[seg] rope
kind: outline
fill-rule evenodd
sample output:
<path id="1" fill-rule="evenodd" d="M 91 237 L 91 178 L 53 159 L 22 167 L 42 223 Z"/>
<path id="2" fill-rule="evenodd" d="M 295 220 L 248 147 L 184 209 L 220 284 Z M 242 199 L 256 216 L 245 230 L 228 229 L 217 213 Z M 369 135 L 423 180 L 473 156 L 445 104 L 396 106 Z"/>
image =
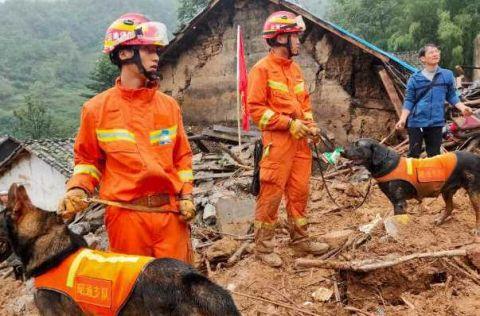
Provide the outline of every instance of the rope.
<path id="1" fill-rule="evenodd" d="M 365 194 L 362 200 L 358 205 L 354 206 L 340 206 L 333 197 L 327 185 L 327 183 L 324 176 L 323 169 L 320 158 L 320 156 L 317 145 L 314 142 L 313 144 L 316 156 L 315 159 L 317 161 L 320 171 L 321 177 L 328 195 L 332 202 L 334 203 L 336 207 L 341 208 L 353 208 L 353 210 L 356 210 L 362 206 L 365 202 L 370 192 L 372 184 L 372 179 L 370 176 L 369 180 L 369 184 Z"/>

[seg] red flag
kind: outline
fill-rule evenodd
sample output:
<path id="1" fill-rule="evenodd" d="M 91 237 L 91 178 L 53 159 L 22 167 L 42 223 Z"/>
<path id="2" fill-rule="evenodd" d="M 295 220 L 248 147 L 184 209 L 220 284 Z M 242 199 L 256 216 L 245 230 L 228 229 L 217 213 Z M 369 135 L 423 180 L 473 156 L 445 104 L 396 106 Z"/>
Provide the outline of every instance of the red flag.
<path id="1" fill-rule="evenodd" d="M 241 103 L 242 123 L 242 127 L 244 131 L 248 131 L 250 127 L 250 116 L 249 109 L 247 105 L 247 86 L 248 82 L 247 75 L 247 70 L 245 61 L 244 48 L 244 44 L 242 32 L 240 26 L 238 26 L 237 37 L 237 92 L 239 96 Z"/>

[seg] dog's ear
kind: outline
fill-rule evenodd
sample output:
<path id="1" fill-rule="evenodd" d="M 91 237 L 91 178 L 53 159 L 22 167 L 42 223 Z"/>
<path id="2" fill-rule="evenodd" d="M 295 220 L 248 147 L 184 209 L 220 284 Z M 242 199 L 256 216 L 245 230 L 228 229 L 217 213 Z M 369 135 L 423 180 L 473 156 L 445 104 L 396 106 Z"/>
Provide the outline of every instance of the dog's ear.
<path id="1" fill-rule="evenodd" d="M 16 219 L 20 217 L 23 213 L 33 208 L 32 204 L 24 186 L 22 185 L 18 185 L 14 183 L 11 186 L 9 190 L 8 197 L 7 207 L 12 213 L 12 218 Z"/>
<path id="2" fill-rule="evenodd" d="M 383 161 L 387 155 L 388 154 L 388 150 L 386 147 L 379 143 L 375 141 L 372 141 L 370 148 L 372 152 L 372 160 L 373 164 L 375 164 L 380 161 Z"/>

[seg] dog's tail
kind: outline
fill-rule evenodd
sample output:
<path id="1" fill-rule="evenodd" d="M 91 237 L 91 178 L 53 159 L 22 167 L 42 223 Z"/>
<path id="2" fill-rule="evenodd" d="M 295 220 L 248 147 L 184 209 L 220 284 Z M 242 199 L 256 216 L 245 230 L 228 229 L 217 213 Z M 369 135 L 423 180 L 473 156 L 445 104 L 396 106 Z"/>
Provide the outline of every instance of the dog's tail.
<path id="1" fill-rule="evenodd" d="M 197 273 L 192 272 L 182 276 L 182 282 L 190 293 L 195 305 L 203 315 L 214 316 L 241 316 L 229 292 L 218 285 L 210 281 L 209 279 L 202 275 Z"/>

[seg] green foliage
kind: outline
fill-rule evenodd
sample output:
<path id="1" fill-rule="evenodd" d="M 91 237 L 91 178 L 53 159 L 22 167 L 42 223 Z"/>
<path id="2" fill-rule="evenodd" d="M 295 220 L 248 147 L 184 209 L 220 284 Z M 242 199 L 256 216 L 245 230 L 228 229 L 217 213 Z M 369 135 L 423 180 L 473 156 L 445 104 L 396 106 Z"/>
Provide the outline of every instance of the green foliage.
<path id="1" fill-rule="evenodd" d="M 46 105 L 37 98 L 32 95 L 27 95 L 25 98 L 25 104 L 19 109 L 14 111 L 14 130 L 16 136 L 37 139 L 55 136 L 55 128 L 52 116 L 49 112 Z"/>
<path id="2" fill-rule="evenodd" d="M 210 0 L 179 0 L 180 4 L 177 15 L 179 22 L 182 24 L 187 22 L 192 18 L 200 11 L 208 5 L 209 1 Z"/>
<path id="3" fill-rule="evenodd" d="M 86 85 L 93 93 L 86 95 L 89 97 L 106 90 L 113 86 L 115 80 L 119 75 L 119 71 L 118 67 L 112 64 L 108 55 L 102 55 L 96 62 L 95 67 L 91 74 L 89 78 L 91 82 Z"/>
<path id="4" fill-rule="evenodd" d="M 18 121 L 13 112 L 24 105 L 25 96 L 33 95 L 48 107 L 48 113 L 56 123 L 56 133 L 63 136 L 73 136 L 79 121 L 79 109 L 85 101 L 85 96 L 89 96 L 106 86 L 99 86 L 105 69 L 100 69 L 96 61 L 101 53 L 105 29 L 118 17 L 127 12 L 137 12 L 146 13 L 151 19 L 165 23 L 171 32 L 176 28 L 176 0 L 51 0 L 47 1 L 31 0 L 8 0 L 0 2 L 0 14 L 7 29 L 0 37 L 0 107 L 0 135 L 13 132 L 13 123 Z M 18 132 L 16 136 L 26 135 Z M 106 60 L 103 56 L 100 60 Z"/>
<path id="5" fill-rule="evenodd" d="M 329 12 L 329 19 L 382 48 L 391 51 L 417 51 L 421 46 L 431 42 L 438 44 L 442 51 L 442 63 L 445 67 L 452 68 L 457 64 L 471 64 L 473 57 L 473 42 L 476 35 L 480 33 L 480 1 L 457 0 L 339 0 L 332 3 Z"/>

